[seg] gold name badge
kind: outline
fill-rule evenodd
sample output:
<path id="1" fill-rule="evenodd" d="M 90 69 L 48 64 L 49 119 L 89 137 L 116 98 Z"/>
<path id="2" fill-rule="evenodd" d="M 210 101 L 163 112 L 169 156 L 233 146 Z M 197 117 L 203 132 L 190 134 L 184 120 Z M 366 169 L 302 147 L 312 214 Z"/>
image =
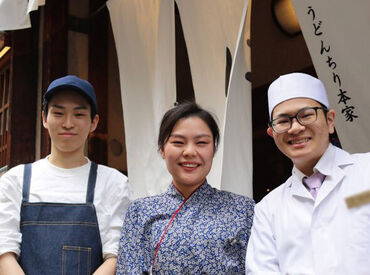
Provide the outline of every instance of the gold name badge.
<path id="1" fill-rule="evenodd" d="M 369 190 L 351 196 L 346 198 L 345 200 L 348 208 L 350 209 L 356 207 L 358 207 L 370 203 L 370 190 Z"/>

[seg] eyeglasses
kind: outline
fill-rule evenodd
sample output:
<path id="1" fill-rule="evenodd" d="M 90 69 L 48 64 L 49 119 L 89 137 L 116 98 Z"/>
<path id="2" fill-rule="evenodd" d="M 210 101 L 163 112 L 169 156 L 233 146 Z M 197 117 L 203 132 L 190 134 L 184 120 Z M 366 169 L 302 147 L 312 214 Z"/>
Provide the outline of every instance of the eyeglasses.
<path id="1" fill-rule="evenodd" d="M 270 121 L 268 125 L 277 133 L 279 134 L 287 132 L 291 128 L 293 123 L 293 119 L 295 118 L 300 125 L 305 126 L 311 124 L 317 120 L 317 110 L 321 109 L 324 113 L 328 112 L 328 109 L 324 107 L 307 107 L 300 109 L 294 116 L 282 115 L 277 118 Z"/>

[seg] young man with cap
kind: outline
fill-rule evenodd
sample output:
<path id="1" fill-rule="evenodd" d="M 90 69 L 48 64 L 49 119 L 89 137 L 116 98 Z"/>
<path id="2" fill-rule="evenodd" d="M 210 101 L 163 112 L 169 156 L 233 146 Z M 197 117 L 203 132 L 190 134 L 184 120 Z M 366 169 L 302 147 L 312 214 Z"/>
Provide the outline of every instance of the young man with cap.
<path id="1" fill-rule="evenodd" d="M 25 274 L 29 275 L 58 274 L 114 274 L 120 233 L 125 211 L 130 201 L 131 194 L 126 177 L 115 169 L 93 163 L 84 154 L 84 148 L 88 135 L 96 129 L 99 119 L 97 112 L 97 103 L 94 89 L 90 83 L 75 76 L 68 75 L 53 81 L 44 95 L 44 102 L 42 116 L 44 127 L 48 130 L 51 140 L 51 154 L 45 158 L 30 164 L 16 166 L 3 175 L 0 182 L 0 274 Z"/>
<path id="2" fill-rule="evenodd" d="M 248 274 L 370 274 L 370 203 L 370 154 L 350 154 L 330 144 L 328 135 L 334 132 L 335 111 L 330 109 L 325 89 L 321 81 L 308 75 L 300 73 L 292 73 L 280 77 L 271 84 L 268 91 L 268 96 L 270 120 L 267 132 L 274 140 L 280 151 L 292 160 L 294 165 L 291 176 L 286 182 L 275 189 L 256 205 L 252 231 L 247 250 L 246 269 Z"/>

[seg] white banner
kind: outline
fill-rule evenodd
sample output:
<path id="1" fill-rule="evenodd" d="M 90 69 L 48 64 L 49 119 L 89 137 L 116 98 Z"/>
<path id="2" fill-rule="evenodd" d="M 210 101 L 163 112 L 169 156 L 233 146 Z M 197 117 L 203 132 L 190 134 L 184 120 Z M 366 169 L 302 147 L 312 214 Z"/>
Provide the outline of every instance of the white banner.
<path id="1" fill-rule="evenodd" d="M 249 8 L 246 1 L 243 13 L 243 19 L 241 23 L 238 40 L 238 44 L 234 61 L 232 68 L 228 91 L 227 103 L 225 119 L 224 146 L 221 189 L 253 197 L 253 189 L 252 178 L 253 172 L 252 137 L 252 111 L 251 84 L 246 78 L 246 73 L 251 71 L 250 47 L 247 45 L 247 41 L 250 37 L 250 6 L 252 1 L 249 1 Z M 248 9 L 248 17 L 247 14 L 247 7 Z"/>
<path id="2" fill-rule="evenodd" d="M 31 27 L 30 20 L 29 16 L 27 12 L 28 6 L 28 0 L 0 0 L 0 31 L 14 30 L 18 29 L 22 29 Z"/>
<path id="3" fill-rule="evenodd" d="M 170 176 L 165 167 L 165 163 L 156 149 L 158 132 L 160 121 L 165 111 L 172 107 L 176 99 L 175 64 L 174 2 L 170 0 L 109 0 L 107 4 L 110 14 L 117 50 L 119 66 L 125 129 L 128 171 L 130 182 L 133 187 L 135 197 L 139 197 L 156 194 L 164 191 L 167 187 L 171 180 Z"/>
<path id="4" fill-rule="evenodd" d="M 44 6 L 45 4 L 45 0 L 29 0 L 28 3 L 27 13 L 31 12 L 32 11 L 37 10 L 39 6 Z"/>
<path id="5" fill-rule="evenodd" d="M 369 151 L 370 147 L 370 125 L 368 120 L 370 116 L 370 96 L 369 92 L 370 82 L 369 72 L 370 66 L 370 56 L 369 52 L 370 38 L 370 18 L 369 14 L 370 6 L 370 1 L 361 1 L 329 0 L 325 1 L 317 0 L 292 0 L 293 4 L 314 65 L 319 78 L 323 81 L 328 92 L 330 105 L 336 112 L 336 129 L 343 148 L 353 153 Z"/>
<path id="6" fill-rule="evenodd" d="M 45 0 L 0 0 L 0 31 L 15 30 L 19 29 L 30 28 L 31 26 L 30 18 L 28 13 L 32 11 L 37 10 L 39 6 L 45 5 Z"/>
<path id="7" fill-rule="evenodd" d="M 178 6 L 186 43 L 193 82 L 196 102 L 217 116 L 222 136 L 224 131 L 225 112 L 226 104 L 225 82 L 226 60 L 226 50 L 229 49 L 233 60 L 235 57 L 235 52 L 238 40 L 240 25 L 243 19 L 243 10 L 246 0 L 235 0 L 231 1 L 219 0 L 188 0 L 184 1 L 178 0 L 176 2 Z M 223 139 L 221 139 L 221 143 L 213 163 L 212 169 L 208 178 L 209 183 L 214 186 L 220 188 L 221 186 L 223 150 Z"/>

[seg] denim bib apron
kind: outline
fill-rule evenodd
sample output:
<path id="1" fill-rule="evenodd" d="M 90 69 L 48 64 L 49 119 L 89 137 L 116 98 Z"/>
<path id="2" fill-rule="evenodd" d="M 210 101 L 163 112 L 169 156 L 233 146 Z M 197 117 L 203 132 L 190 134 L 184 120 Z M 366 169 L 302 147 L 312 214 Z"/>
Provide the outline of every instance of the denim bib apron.
<path id="1" fill-rule="evenodd" d="M 23 196 L 21 210 L 20 230 L 22 234 L 21 251 L 19 262 L 26 275 L 58 275 L 91 274 L 103 263 L 102 254 L 102 246 L 95 208 L 93 204 L 95 186 L 97 170 L 97 165 L 91 161 L 86 199 L 86 203 L 67 203 L 29 202 L 29 196 L 31 173 L 31 164 L 25 164 L 23 183 Z"/>

